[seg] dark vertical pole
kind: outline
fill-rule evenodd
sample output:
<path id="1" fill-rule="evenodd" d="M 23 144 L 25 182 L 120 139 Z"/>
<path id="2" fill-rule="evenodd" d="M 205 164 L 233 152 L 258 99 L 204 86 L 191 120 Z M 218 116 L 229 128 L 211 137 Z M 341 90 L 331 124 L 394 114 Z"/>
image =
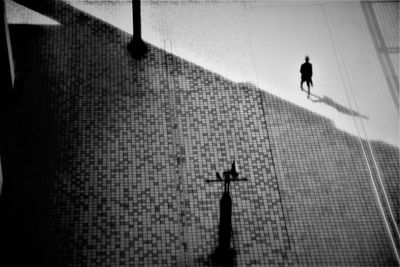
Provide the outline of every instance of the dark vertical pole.
<path id="1" fill-rule="evenodd" d="M 133 24 L 133 36 L 135 39 L 142 40 L 141 37 L 141 9 L 140 0 L 132 0 L 132 4 Z"/>
<path id="2" fill-rule="evenodd" d="M 13 87 L 14 79 L 14 67 L 12 55 L 11 45 L 6 14 L 5 5 L 4 0 L 1 0 L 1 23 L 0 27 L 1 41 L 0 48 L 2 69 L 4 75 L 1 75 L 1 86 L 2 84 L 1 95 L 3 96 L 11 91 Z"/>
<path id="3" fill-rule="evenodd" d="M 14 70 L 11 47 L 10 39 L 6 14 L 5 4 L 4 0 L 0 0 L 0 10 L 1 16 L 0 21 L 0 58 L 1 64 L 0 87 L 0 165 L 0 218 L 1 216 L 0 225 L 0 246 L 3 248 L 8 248 L 2 250 L 4 256 L 1 262 L 6 262 L 11 259 L 15 260 L 11 255 L 9 247 L 13 247 L 13 243 L 8 242 L 11 238 L 12 234 L 8 226 L 11 225 L 10 221 L 10 202 L 6 200 L 6 191 L 9 193 L 8 186 L 5 186 L 5 178 L 8 185 L 11 180 L 9 177 L 10 168 L 6 171 L 5 151 L 6 137 L 7 129 L 8 131 L 7 122 L 8 118 L 7 113 L 14 81 Z"/>
<path id="4" fill-rule="evenodd" d="M 132 0 L 132 5 L 133 27 L 133 36 L 128 46 L 128 50 L 131 52 L 134 57 L 140 57 L 144 55 L 147 51 L 147 47 L 145 43 L 143 41 L 141 35 L 141 15 L 140 0 Z"/>
<path id="5" fill-rule="evenodd" d="M 220 201 L 220 221 L 218 233 L 219 237 L 218 238 L 218 243 L 219 243 L 214 255 L 215 262 L 223 267 L 230 267 L 234 266 L 235 258 L 236 253 L 234 249 L 231 248 L 232 226 L 232 200 L 229 191 L 225 191 Z"/>
<path id="6" fill-rule="evenodd" d="M 0 50 L 1 58 L 0 56 L 1 66 L 2 72 L 0 76 L 0 82 L 1 86 L 0 91 L 0 129 L 5 123 L 5 118 L 6 104 L 9 103 L 14 83 L 14 67 L 10 39 L 7 20 L 4 0 L 0 0 L 1 1 L 0 6 L 1 18 L 0 33 L 1 37 L 0 46 Z M 0 163 L 0 196 L 2 193 L 2 186 L 4 185 L 3 168 L 1 162 Z M 0 135 L 0 154 L 2 154 L 4 142 L 4 127 Z M 4 161 L 0 155 L 0 161 Z"/>
<path id="7" fill-rule="evenodd" d="M 224 193 L 220 201 L 220 214 L 219 237 L 219 247 L 221 251 L 225 254 L 229 253 L 230 248 L 230 244 L 232 231 L 232 220 L 231 222 L 232 214 L 232 200 L 229 194 L 229 192 L 224 192 Z"/>

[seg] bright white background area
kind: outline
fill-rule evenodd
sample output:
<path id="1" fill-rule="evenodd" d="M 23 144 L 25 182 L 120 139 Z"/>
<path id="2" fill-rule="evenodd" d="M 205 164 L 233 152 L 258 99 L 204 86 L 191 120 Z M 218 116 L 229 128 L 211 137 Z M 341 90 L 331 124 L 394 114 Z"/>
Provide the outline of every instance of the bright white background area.
<path id="1" fill-rule="evenodd" d="M 355 1 L 348 2 L 338 1 L 249 1 L 243 2 L 215 1 L 211 2 L 157 1 L 142 1 L 142 34 L 145 41 L 235 82 L 250 83 L 265 91 L 332 120 L 338 128 L 363 139 L 380 140 L 400 148 L 399 125 L 399 115 L 384 76 L 360 3 Z M 131 1 L 86 1 L 68 0 L 71 5 L 100 19 L 128 33 L 132 33 L 132 18 Z M 312 93 L 325 101 L 319 101 L 314 95 L 308 100 L 306 93 L 300 91 L 300 66 L 304 61 L 304 55 L 310 55 L 314 70 Z M 40 23 L 40 14 L 27 10 L 10 1 L 6 1 L 10 23 Z M 399 27 L 399 12 L 388 12 L 389 18 L 384 22 L 386 27 Z M 43 23 L 55 23 L 50 19 L 42 17 Z M 398 62 L 398 54 L 393 56 L 392 62 Z M 17 17 L 11 10 L 20 9 Z M 352 111 L 363 116 L 351 116 Z"/>

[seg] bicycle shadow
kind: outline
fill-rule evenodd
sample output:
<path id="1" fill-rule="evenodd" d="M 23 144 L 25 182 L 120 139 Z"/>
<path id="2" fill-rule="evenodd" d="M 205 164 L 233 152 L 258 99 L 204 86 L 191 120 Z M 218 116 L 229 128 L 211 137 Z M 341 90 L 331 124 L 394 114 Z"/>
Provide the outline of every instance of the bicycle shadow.
<path id="1" fill-rule="evenodd" d="M 314 98 L 309 98 L 312 102 L 317 103 L 321 103 L 325 104 L 334 108 L 338 111 L 344 114 L 365 119 L 369 119 L 368 117 L 360 113 L 342 105 L 336 102 L 331 98 L 326 96 L 320 96 L 310 93 L 310 97 L 311 96 Z"/>

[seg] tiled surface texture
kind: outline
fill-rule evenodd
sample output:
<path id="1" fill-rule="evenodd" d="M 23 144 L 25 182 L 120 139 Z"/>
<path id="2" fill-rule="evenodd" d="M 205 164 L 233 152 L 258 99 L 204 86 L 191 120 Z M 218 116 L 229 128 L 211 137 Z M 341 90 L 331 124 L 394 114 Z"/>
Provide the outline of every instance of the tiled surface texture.
<path id="1" fill-rule="evenodd" d="M 126 48 L 130 35 L 61 1 L 45 0 L 40 2 L 18 1 L 58 23 L 44 25 L 10 24 L 16 67 L 16 89 L 2 113 L 5 123 L 2 163 L 5 178 L 2 199 L 2 231 L 9 248 L 5 251 L 9 265 L 21 266 L 34 262 L 50 266 L 215 266 L 210 257 L 218 245 L 219 200 L 222 194 L 222 184 L 204 182 L 229 167 L 233 159 L 238 163 L 240 175 L 249 180 L 231 184 L 233 233 L 232 246 L 237 251 L 236 266 L 397 266 L 396 255 L 390 233 L 396 226 L 385 221 L 389 220 L 384 196 L 385 192 L 398 228 L 399 224 L 399 149 L 385 143 L 363 140 L 337 129 L 329 119 L 286 101 L 248 83 L 235 82 L 166 51 L 174 51 L 174 41 L 165 40 L 163 49 L 148 44 L 149 51 L 143 59 L 133 59 Z"/>
<path id="2" fill-rule="evenodd" d="M 277 167 L 277 173 L 282 195 L 282 201 L 285 208 L 289 234 L 293 239 L 293 251 L 298 262 L 305 265 L 314 264 L 315 257 L 319 259 L 322 265 L 339 265 L 343 264 L 348 265 L 389 265 L 390 251 L 389 247 L 385 247 L 382 237 L 387 235 L 375 193 L 374 187 L 362 149 L 357 139 L 334 129 L 333 125 L 325 119 L 316 115 L 307 113 L 283 101 L 276 101 L 272 96 L 266 96 L 265 108 L 269 118 L 267 124 L 272 142 L 274 160 Z M 382 161 L 393 162 L 394 172 L 385 177 L 396 177 L 398 173 L 397 152 L 382 144 L 376 145 L 385 150 L 387 159 Z M 398 191 L 398 184 L 392 184 L 391 190 Z M 289 122 L 292 127 L 286 127 Z M 399 213 L 396 211 L 396 221 Z"/>

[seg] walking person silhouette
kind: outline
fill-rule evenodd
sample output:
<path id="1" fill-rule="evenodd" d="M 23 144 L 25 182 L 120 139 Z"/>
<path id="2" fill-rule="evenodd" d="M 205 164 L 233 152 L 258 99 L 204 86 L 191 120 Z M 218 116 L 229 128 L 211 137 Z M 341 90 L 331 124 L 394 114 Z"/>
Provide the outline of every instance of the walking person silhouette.
<path id="1" fill-rule="evenodd" d="M 313 86 L 312 77 L 312 65 L 313 64 L 309 63 L 309 56 L 306 56 L 305 59 L 306 62 L 302 64 L 300 69 L 301 77 L 301 85 L 300 83 L 301 90 L 305 90 L 303 88 L 303 83 L 306 82 L 308 89 L 308 99 L 310 95 L 310 85 Z"/>

